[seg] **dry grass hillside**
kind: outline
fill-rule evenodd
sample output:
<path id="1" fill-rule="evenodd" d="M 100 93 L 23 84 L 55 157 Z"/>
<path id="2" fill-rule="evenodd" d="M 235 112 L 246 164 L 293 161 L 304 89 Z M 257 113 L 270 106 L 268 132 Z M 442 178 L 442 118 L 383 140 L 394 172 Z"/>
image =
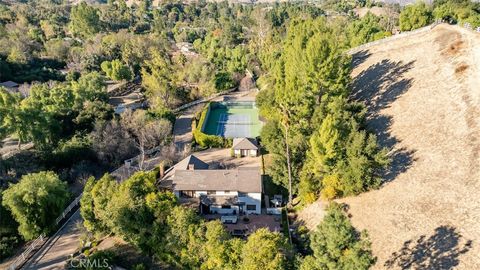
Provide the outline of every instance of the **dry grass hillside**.
<path id="1" fill-rule="evenodd" d="M 373 250 L 378 259 L 375 269 L 480 269 L 480 64 L 480 35 L 455 26 L 439 25 L 429 32 L 419 34 L 372 47 L 355 55 L 353 61 L 354 98 L 364 101 L 369 109 L 369 127 L 378 134 L 381 144 L 392 148 L 393 167 L 385 176 L 386 184 L 378 190 L 341 200 L 349 205 L 353 223 L 359 229 L 367 229 L 373 242 Z"/>

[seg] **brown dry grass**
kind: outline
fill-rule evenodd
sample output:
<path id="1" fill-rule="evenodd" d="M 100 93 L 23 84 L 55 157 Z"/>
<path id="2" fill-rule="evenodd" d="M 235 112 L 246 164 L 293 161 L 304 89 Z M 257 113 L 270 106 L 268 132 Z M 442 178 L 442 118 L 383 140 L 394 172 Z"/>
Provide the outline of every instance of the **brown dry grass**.
<path id="1" fill-rule="evenodd" d="M 464 73 L 468 68 L 469 66 L 466 64 L 462 63 L 456 67 L 455 70 L 455 74 L 459 75 Z"/>
<path id="2" fill-rule="evenodd" d="M 368 51 L 358 53 L 353 59 L 354 98 L 364 101 L 369 109 L 368 125 L 376 132 L 381 143 L 392 148 L 392 170 L 385 175 L 386 182 L 380 189 L 340 200 L 349 205 L 353 223 L 359 230 L 367 229 L 371 238 L 374 255 L 379 257 L 374 269 L 480 269 L 480 74 L 478 70 L 480 63 L 480 35 L 455 26 L 441 25 L 430 31 L 372 47 Z M 457 75 L 458 71 L 462 73 L 461 78 Z"/>

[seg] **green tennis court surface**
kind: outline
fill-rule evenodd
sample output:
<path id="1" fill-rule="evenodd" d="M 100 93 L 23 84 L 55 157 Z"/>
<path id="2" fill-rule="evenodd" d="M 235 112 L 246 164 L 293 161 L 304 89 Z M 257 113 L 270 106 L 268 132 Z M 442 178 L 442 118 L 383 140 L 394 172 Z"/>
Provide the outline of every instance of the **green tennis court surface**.
<path id="1" fill-rule="evenodd" d="M 234 138 L 249 137 L 254 138 L 260 136 L 261 122 L 259 121 L 258 110 L 255 106 L 254 102 L 224 102 L 216 103 L 217 102 L 210 104 L 210 112 L 203 131 L 207 134 L 216 135 L 228 138 Z"/>

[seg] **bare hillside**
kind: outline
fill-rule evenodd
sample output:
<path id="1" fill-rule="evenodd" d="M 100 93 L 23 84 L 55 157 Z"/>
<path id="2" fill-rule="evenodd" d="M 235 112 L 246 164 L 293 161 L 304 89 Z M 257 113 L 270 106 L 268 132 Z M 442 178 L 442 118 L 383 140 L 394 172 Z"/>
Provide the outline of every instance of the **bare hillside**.
<path id="1" fill-rule="evenodd" d="M 378 190 L 342 200 L 350 205 L 353 224 L 360 229 L 367 229 L 373 242 L 374 254 L 379 257 L 375 269 L 480 269 L 480 72 L 480 35 L 455 26 L 439 25 L 430 31 L 372 47 L 355 55 L 353 61 L 354 97 L 367 103 L 369 110 L 369 126 L 377 133 L 381 144 L 392 148 L 393 166 L 385 178 L 388 183 Z"/>

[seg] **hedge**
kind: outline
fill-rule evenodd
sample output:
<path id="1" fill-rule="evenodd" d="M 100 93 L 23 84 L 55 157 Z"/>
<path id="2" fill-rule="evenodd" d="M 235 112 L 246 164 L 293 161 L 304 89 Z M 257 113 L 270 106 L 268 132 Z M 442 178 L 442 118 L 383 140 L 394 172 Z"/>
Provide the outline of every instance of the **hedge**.
<path id="1" fill-rule="evenodd" d="M 227 139 L 220 136 L 214 135 L 205 134 L 201 129 L 203 125 L 206 120 L 208 111 L 212 103 L 208 103 L 202 111 L 199 117 L 197 116 L 192 123 L 192 132 L 195 142 L 202 147 L 207 148 L 212 148 L 231 147 L 232 143 L 232 139 Z"/>

